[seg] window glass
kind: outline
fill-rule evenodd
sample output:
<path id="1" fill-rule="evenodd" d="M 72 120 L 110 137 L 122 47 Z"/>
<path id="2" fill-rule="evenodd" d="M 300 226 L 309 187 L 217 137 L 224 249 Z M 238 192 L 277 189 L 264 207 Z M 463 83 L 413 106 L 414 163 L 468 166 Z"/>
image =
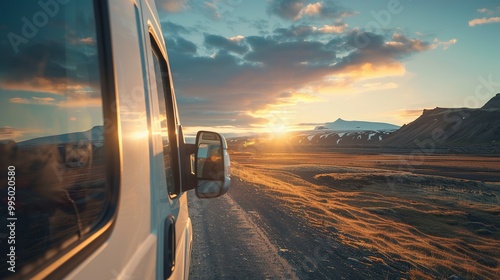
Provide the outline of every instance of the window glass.
<path id="1" fill-rule="evenodd" d="M 0 279 L 14 272 L 19 275 L 26 275 L 35 270 L 50 263 L 68 248 L 92 234 L 101 225 L 108 206 L 109 188 L 105 181 L 104 135 L 100 72 L 93 1 L 4 1 L 0 2 L 0 11 L 4 11 L 0 19 L 0 190 L 0 232 Z"/>
<path id="2" fill-rule="evenodd" d="M 161 127 L 161 134 L 163 145 L 163 153 L 167 190 L 170 196 L 178 194 L 175 187 L 174 177 L 174 173 L 172 169 L 172 155 L 170 142 L 169 137 L 169 131 L 167 117 L 168 119 L 167 102 L 166 96 L 169 92 L 168 89 L 170 88 L 166 85 L 162 73 L 166 73 L 164 72 L 161 66 L 160 60 L 160 56 L 157 51 L 153 48 L 153 56 L 155 73 L 155 77 L 158 97 L 159 107 L 159 111 Z"/>

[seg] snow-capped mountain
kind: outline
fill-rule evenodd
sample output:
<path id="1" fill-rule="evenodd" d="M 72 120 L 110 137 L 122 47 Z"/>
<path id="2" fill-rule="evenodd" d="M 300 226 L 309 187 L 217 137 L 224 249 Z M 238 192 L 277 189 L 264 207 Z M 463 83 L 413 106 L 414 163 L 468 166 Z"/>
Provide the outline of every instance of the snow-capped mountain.
<path id="1" fill-rule="evenodd" d="M 316 130 L 308 132 L 303 132 L 290 137 L 289 142 L 296 145 L 316 145 L 339 146 L 362 146 L 378 143 L 396 130 L 348 130 L 344 131 L 322 130 Z"/>
<path id="2" fill-rule="evenodd" d="M 398 130 L 399 126 L 387 123 L 378 122 L 358 121 L 347 121 L 340 118 L 333 122 L 328 122 L 323 125 L 315 127 L 315 130 L 323 130 L 344 131 L 391 131 Z"/>

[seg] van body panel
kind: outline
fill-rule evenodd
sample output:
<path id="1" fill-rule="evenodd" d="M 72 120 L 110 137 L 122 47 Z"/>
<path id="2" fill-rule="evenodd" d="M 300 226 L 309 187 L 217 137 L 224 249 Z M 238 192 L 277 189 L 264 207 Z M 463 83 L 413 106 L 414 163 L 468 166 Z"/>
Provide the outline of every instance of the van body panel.
<path id="1" fill-rule="evenodd" d="M 26 81 L 23 75 L 7 76 L 14 87 L 9 89 L 0 88 L 0 95 L 8 102 L 0 103 L 0 126 L 15 122 L 14 128 L 24 132 L 0 140 L 0 167 L 11 170 L 14 166 L 19 177 L 18 184 L 20 228 L 18 254 L 12 257 L 20 272 L 15 275 L 3 270 L 0 278 L 13 279 L 188 279 L 193 237 L 193 229 L 188 209 L 187 191 L 199 187 L 194 164 L 199 145 L 185 143 L 176 102 L 175 91 L 159 17 L 153 0 L 45 0 L 34 2 L 2 2 L 1 8 L 16 11 L 0 20 L 7 31 L 34 30 L 32 24 L 19 27 L 19 16 L 29 13 L 39 19 L 45 16 L 51 24 L 38 26 L 32 41 L 22 38 L 12 43 L 13 49 L 4 56 L 22 72 L 27 72 Z M 42 100 L 48 104 L 17 102 L 24 99 L 17 97 L 27 85 L 34 81 L 48 81 L 50 77 L 54 81 L 31 89 L 34 101 Z M 225 144 L 224 137 L 216 133 L 206 132 L 220 140 L 211 144 Z M 220 173 L 229 178 L 229 158 Z M 57 80 L 51 75 L 47 65 L 56 66 Z M 48 124 L 35 131 L 29 129 L 44 121 Z M 1 184 L 7 187 L 7 176 L 0 175 Z M 213 183 L 224 183 L 214 176 Z M 2 243 L 7 236 L 1 232 Z M 18 113 L 25 116 L 16 120 Z M 38 67 L 41 71 L 29 72 Z"/>
<path id="2" fill-rule="evenodd" d="M 189 270 L 190 256 L 188 249 L 192 246 L 192 228 L 187 206 L 187 197 L 183 192 L 174 198 L 170 198 L 167 191 L 163 166 L 163 152 L 158 101 L 156 84 L 152 59 L 152 48 L 150 36 L 154 38 L 163 55 L 163 59 L 167 62 L 166 52 L 157 14 L 147 1 L 117 1 L 109 0 L 111 32 L 117 101 L 117 107 L 121 144 L 121 195 L 115 227 L 107 243 L 69 276 L 68 279 L 86 279 L 106 275 L 112 278 L 125 278 L 160 279 L 164 269 L 163 250 L 165 241 L 164 222 L 169 215 L 174 216 L 176 235 L 175 268 L 170 279 L 187 279 Z M 173 104 L 176 108 L 173 85 L 170 84 Z M 176 124 L 178 122 L 177 112 L 173 112 Z"/>

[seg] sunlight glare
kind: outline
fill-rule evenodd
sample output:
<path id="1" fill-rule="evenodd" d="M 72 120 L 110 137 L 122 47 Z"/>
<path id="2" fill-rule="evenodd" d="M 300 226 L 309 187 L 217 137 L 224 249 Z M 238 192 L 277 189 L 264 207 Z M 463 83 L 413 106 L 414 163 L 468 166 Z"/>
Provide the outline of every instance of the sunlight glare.
<path id="1" fill-rule="evenodd" d="M 269 125 L 271 132 L 273 132 L 275 134 L 282 134 L 288 131 L 288 129 L 286 125 L 281 123 L 270 123 Z"/>
<path id="2" fill-rule="evenodd" d="M 149 131 L 147 130 L 142 130 L 138 131 L 131 133 L 131 137 L 134 139 L 144 139 L 148 138 L 149 134 Z"/>

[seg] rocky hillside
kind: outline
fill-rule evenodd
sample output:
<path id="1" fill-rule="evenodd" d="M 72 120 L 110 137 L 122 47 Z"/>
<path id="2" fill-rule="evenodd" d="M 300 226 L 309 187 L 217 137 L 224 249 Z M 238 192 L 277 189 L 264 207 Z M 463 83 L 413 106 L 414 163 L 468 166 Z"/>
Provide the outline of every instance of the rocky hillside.
<path id="1" fill-rule="evenodd" d="M 496 146 L 500 144 L 500 94 L 497 94 L 481 108 L 476 109 L 466 108 L 437 108 L 430 110 L 424 110 L 422 115 L 414 121 L 402 127 L 380 143 L 386 146 L 431 148 L 442 146 L 477 146 L 492 145 Z"/>
<path id="2" fill-rule="evenodd" d="M 500 93 L 497 93 L 496 96 L 495 96 L 486 103 L 482 108 L 483 109 L 500 109 Z"/>
<path id="3" fill-rule="evenodd" d="M 291 137 L 290 137 L 290 144 L 300 145 L 345 146 L 359 146 L 372 145 L 378 143 L 389 135 L 395 130 L 365 130 L 361 131 L 324 131 L 320 132 L 316 131 L 307 133 L 300 133 Z"/>

